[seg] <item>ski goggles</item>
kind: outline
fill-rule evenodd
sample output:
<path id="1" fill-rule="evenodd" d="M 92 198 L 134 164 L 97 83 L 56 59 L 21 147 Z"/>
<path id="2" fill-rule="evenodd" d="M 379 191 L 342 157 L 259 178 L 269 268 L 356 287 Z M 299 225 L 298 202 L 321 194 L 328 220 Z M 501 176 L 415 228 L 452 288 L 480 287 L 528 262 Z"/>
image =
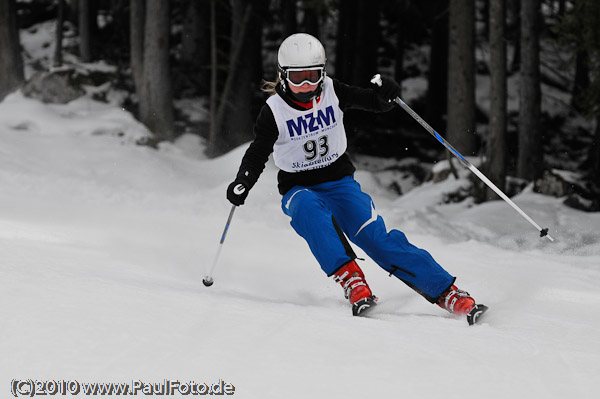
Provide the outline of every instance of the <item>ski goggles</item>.
<path id="1" fill-rule="evenodd" d="M 321 67 L 303 68 L 289 68 L 285 70 L 285 78 L 288 82 L 290 84 L 294 86 L 301 86 L 306 83 L 313 85 L 320 83 L 324 78 L 325 74 L 324 67 L 320 66 Z"/>

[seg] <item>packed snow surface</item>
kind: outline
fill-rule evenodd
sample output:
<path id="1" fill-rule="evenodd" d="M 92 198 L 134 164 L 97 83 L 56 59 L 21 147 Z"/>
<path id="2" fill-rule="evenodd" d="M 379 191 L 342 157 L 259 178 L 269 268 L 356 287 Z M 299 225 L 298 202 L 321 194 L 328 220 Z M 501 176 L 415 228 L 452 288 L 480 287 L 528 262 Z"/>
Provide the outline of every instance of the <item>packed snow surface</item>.
<path id="1" fill-rule="evenodd" d="M 83 98 L 66 105 L 45 105 L 14 92 L 0 104 L 0 397 L 10 397 L 12 379 L 75 380 L 82 382 L 161 382 L 166 379 L 210 384 L 222 380 L 235 386 L 234 398 L 600 398 L 600 270 L 600 215 L 566 208 L 561 199 L 542 196 L 527 190 L 513 200 L 557 240 L 551 244 L 502 200 L 474 206 L 469 201 L 441 206 L 443 194 L 457 189 L 466 179 L 424 184 L 399 197 L 384 190 L 370 172 L 358 171 L 355 177 L 372 196 L 389 229 L 402 229 L 413 243 L 428 250 L 457 280 L 457 284 L 491 309 L 482 324 L 472 327 L 428 302 L 368 259 L 360 263 L 379 302 L 368 318 L 354 318 L 340 287 L 322 273 L 304 241 L 294 232 L 280 207 L 275 168 L 271 161 L 243 207 L 237 208 L 215 269 L 213 287 L 205 288 L 201 280 L 213 262 L 231 205 L 225 199 L 226 187 L 235 175 L 246 145 L 214 160 L 202 157 L 202 143 L 191 135 L 156 150 L 134 144 L 148 132 L 125 110 Z"/>

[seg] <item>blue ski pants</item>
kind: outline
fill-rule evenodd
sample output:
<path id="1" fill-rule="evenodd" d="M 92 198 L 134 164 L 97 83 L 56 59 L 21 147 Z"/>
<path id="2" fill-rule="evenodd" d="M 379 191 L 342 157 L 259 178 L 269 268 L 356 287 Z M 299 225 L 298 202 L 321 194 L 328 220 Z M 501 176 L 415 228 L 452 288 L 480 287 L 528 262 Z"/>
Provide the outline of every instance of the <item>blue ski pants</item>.
<path id="1" fill-rule="evenodd" d="M 427 251 L 411 244 L 402 232 L 394 229 L 388 232 L 381 216 L 377 214 L 371 197 L 362 191 L 360 185 L 350 175 L 339 180 L 306 187 L 295 186 L 282 197 L 282 208 L 284 213 L 291 217 L 291 224 L 297 233 L 305 239 L 324 272 L 330 277 L 341 267 L 356 257 L 346 238 L 359 247 L 384 270 L 401 280 L 432 303 L 454 282 L 455 278 L 442 268 Z"/>

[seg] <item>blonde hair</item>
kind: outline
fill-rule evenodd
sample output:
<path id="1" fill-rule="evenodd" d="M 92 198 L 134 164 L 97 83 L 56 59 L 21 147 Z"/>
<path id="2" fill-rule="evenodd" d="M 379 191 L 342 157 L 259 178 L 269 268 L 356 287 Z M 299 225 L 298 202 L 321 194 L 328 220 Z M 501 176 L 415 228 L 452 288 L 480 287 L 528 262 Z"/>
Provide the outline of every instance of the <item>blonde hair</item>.
<path id="1" fill-rule="evenodd" d="M 276 94 L 276 90 L 275 89 L 278 84 L 279 84 L 280 80 L 279 76 L 278 75 L 275 81 L 271 81 L 263 80 L 261 87 L 261 91 L 265 93 L 269 94 L 269 96 Z"/>

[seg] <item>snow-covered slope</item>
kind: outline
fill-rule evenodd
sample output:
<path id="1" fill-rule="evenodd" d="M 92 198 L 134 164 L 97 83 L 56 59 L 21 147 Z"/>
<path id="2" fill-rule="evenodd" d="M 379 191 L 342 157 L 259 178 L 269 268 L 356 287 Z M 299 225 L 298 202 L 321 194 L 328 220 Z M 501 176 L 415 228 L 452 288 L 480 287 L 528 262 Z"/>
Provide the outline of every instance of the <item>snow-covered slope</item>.
<path id="1" fill-rule="evenodd" d="M 134 143 L 147 132 L 125 111 L 85 99 L 63 106 L 40 104 L 15 93 L 0 104 L 0 393 L 9 398 L 12 379 L 73 380 L 81 382 L 161 382 L 165 379 L 213 383 L 221 379 L 235 386 L 235 398 L 535 398 L 598 398 L 600 389 L 595 379 L 600 371 L 600 215 L 586 214 L 563 207 L 559 200 L 525 192 L 514 200 L 558 240 L 554 243 L 539 238 L 534 229 L 508 206 L 500 201 L 470 207 L 466 204 L 438 205 L 441 195 L 462 181 L 425 184 L 396 199 L 384 194 L 370 173 L 360 170 L 355 177 L 373 197 L 389 228 L 401 228 L 414 243 L 429 250 L 457 279 L 458 284 L 492 309 L 482 325 L 471 327 L 432 305 L 367 259 L 361 263 L 380 303 L 369 318 L 354 318 L 340 288 L 324 275 L 302 239 L 295 234 L 280 209 L 275 167 L 270 164 L 244 205 L 236 211 L 215 272 L 215 285 L 206 289 L 200 281 L 213 259 L 230 208 L 224 191 L 236 172 L 244 147 L 211 161 L 200 156 L 201 144 L 188 135 L 174 145 L 164 145 L 157 151 Z"/>

